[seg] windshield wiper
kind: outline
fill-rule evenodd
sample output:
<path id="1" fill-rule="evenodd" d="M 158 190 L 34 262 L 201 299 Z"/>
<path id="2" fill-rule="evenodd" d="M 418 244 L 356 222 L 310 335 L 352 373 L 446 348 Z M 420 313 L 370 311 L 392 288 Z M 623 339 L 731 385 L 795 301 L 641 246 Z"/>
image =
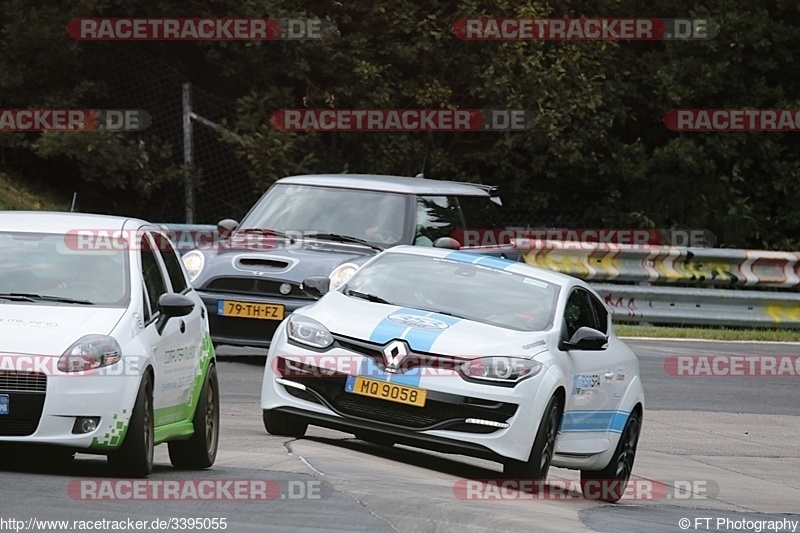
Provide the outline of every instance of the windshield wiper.
<path id="1" fill-rule="evenodd" d="M 244 234 L 253 233 L 259 233 L 265 236 L 274 236 L 282 238 L 286 238 L 286 235 L 282 232 L 275 230 L 264 228 L 246 228 L 237 230 L 236 233 L 246 233 Z"/>
<path id="2" fill-rule="evenodd" d="M 361 292 L 350 289 L 346 291 L 347 295 L 367 300 L 371 302 L 384 304 L 391 305 L 395 305 L 378 296 L 371 294 Z"/>
<path id="3" fill-rule="evenodd" d="M 421 310 L 434 313 L 448 316 L 461 319 L 468 320 L 473 320 L 469 318 L 458 314 L 457 314 L 447 311 L 428 309 L 418 308 Z"/>
<path id="4" fill-rule="evenodd" d="M 68 303 L 88 305 L 95 305 L 93 301 L 77 299 L 48 295 L 41 295 L 33 293 L 0 293 L 0 298 L 9 300 L 35 302 L 38 301 L 46 301 L 64 303 Z"/>
<path id="5" fill-rule="evenodd" d="M 342 234 L 328 233 L 318 233 L 308 236 L 313 238 L 330 240 L 336 242 L 351 243 L 363 245 L 382 252 L 384 248 L 366 240 Z"/>

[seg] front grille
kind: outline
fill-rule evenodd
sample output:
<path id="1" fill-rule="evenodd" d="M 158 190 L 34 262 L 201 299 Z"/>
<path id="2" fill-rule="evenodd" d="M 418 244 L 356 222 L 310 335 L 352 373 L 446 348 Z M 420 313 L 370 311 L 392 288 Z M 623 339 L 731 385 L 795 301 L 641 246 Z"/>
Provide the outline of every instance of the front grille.
<path id="1" fill-rule="evenodd" d="M 476 418 L 501 422 L 507 421 L 517 410 L 517 404 L 498 402 L 489 402 L 479 399 L 429 391 L 425 406 L 419 407 L 345 392 L 346 376 L 338 375 L 330 377 L 291 377 L 291 381 L 303 384 L 309 391 L 313 391 L 319 395 L 336 411 L 342 414 L 417 430 L 435 428 L 475 433 L 491 433 L 499 428 L 463 423 L 466 418 Z M 310 393 L 286 386 L 287 392 L 299 398 L 309 400 Z"/>
<path id="2" fill-rule="evenodd" d="M 39 420 L 16 420 L 12 419 L 6 420 L 4 416 L 0 416 L 0 436 L 28 436 L 34 433 L 37 429 Z"/>
<path id="3" fill-rule="evenodd" d="M 265 279 L 241 277 L 220 277 L 210 280 L 203 289 L 209 291 L 228 292 L 248 294 L 268 295 L 293 298 L 308 298 L 300 289 L 298 285 L 284 281 L 280 281 Z M 283 283 L 289 283 L 291 290 L 288 294 L 282 294 L 279 289 Z"/>
<path id="4" fill-rule="evenodd" d="M 42 373 L 22 371 L 0 371 L 0 392 L 20 391 L 31 392 L 45 392 L 47 383 L 46 375 Z"/>
<path id="5" fill-rule="evenodd" d="M 450 356 L 437 355 L 420 352 L 410 351 L 396 370 L 401 374 L 410 372 L 419 367 L 426 368 L 432 368 L 438 371 L 456 371 L 467 359 Z M 385 359 L 383 353 L 384 345 L 351 339 L 340 335 L 334 335 L 336 346 L 368 357 L 374 361 L 379 369 L 386 370 Z M 417 373 L 424 372 L 424 370 L 417 370 Z"/>
<path id="6" fill-rule="evenodd" d="M 43 411 L 45 400 L 44 385 L 46 381 L 43 374 L 38 374 L 42 376 L 43 387 L 41 391 L 17 391 L 9 389 L 0 388 L 0 392 L 8 396 L 8 413 L 0 416 L 0 436 L 25 436 L 33 434 L 37 428 Z M 37 373 L 28 373 L 35 376 Z M 26 372 L 19 372 L 20 375 Z"/>
<path id="7" fill-rule="evenodd" d="M 246 345 L 248 341 L 257 341 L 260 345 L 270 342 L 281 320 L 273 320 L 222 316 L 215 314 L 209 313 L 209 325 L 212 332 L 212 337 L 241 340 L 242 344 Z"/>

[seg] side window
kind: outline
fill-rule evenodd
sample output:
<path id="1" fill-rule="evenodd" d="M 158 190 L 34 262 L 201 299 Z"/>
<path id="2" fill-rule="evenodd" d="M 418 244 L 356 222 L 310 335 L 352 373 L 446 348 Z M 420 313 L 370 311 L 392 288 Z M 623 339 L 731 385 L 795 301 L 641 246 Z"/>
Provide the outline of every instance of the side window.
<path id="1" fill-rule="evenodd" d="M 172 287 L 173 292 L 181 293 L 187 289 L 187 284 L 175 250 L 169 241 L 162 234 L 152 233 L 156 246 L 161 252 L 161 256 L 166 267 L 167 271 Z"/>
<path id="2" fill-rule="evenodd" d="M 166 283 L 155 252 L 146 233 L 141 238 L 141 251 L 142 273 L 148 297 L 153 310 L 154 315 L 157 311 L 158 299 L 163 294 L 168 292 Z"/>
<path id="3" fill-rule="evenodd" d="M 588 327 L 597 329 L 597 322 L 594 310 L 589 300 L 589 294 L 582 290 L 578 289 L 573 291 L 568 300 L 565 309 L 565 315 L 564 315 L 567 331 L 567 339 L 571 338 L 580 327 Z"/>
<path id="4" fill-rule="evenodd" d="M 593 296 L 591 294 L 589 298 L 592 306 L 595 312 L 597 318 L 598 326 L 596 329 L 607 335 L 608 323 L 608 312 L 603 304 Z"/>
<path id="5" fill-rule="evenodd" d="M 452 237 L 455 231 L 464 228 L 458 203 L 448 196 L 419 196 L 417 202 L 416 239 L 426 238 L 432 242 L 441 237 Z"/>

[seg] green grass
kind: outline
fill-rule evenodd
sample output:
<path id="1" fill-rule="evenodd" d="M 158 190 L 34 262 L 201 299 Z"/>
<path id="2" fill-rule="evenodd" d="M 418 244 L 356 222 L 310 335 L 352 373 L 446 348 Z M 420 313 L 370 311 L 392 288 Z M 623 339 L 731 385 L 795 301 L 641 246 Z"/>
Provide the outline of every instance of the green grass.
<path id="1" fill-rule="evenodd" d="M 69 209 L 69 199 L 64 200 L 60 199 L 56 200 L 51 194 L 43 191 L 39 191 L 32 187 L 26 185 L 4 173 L 0 172 L 0 210 L 44 210 L 65 211 Z"/>
<path id="2" fill-rule="evenodd" d="M 716 327 L 671 327 L 641 326 L 622 324 L 615 324 L 614 328 L 617 336 L 633 337 L 678 338 L 719 340 L 728 341 L 734 340 L 741 341 L 767 341 L 790 342 L 800 342 L 800 330 L 782 329 L 747 329 Z"/>

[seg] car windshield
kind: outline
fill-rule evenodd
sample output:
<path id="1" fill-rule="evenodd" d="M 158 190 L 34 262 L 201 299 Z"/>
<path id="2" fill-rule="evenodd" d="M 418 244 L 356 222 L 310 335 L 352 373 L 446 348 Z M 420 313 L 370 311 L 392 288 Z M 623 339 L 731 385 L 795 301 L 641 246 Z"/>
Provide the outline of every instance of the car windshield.
<path id="1" fill-rule="evenodd" d="M 273 230 L 292 235 L 288 232 L 300 232 L 307 235 L 316 233 L 351 237 L 384 246 L 404 243 L 404 232 L 407 212 L 405 195 L 383 192 L 327 187 L 279 184 L 271 188 L 241 223 L 240 228 L 260 228 Z"/>
<path id="2" fill-rule="evenodd" d="M 521 331 L 542 331 L 552 327 L 559 286 L 540 279 L 503 270 L 504 262 L 486 256 L 482 265 L 449 259 L 408 254 L 390 253 L 376 259 L 358 271 L 343 288 L 344 293 L 355 298 L 370 299 L 376 302 L 381 300 L 394 305 L 453 315 L 461 318 Z"/>
<path id="3" fill-rule="evenodd" d="M 509 244 L 509 232 L 506 231 L 495 205 L 488 196 L 428 196 L 417 197 L 417 220 L 415 244 L 429 244 L 442 237 L 450 237 L 456 240 L 463 246 L 479 246 Z"/>
<path id="4" fill-rule="evenodd" d="M 127 252 L 121 249 L 100 249 L 96 247 L 81 249 L 80 242 L 74 235 L 17 232 L 0 232 L 0 298 L 29 302 L 53 303 L 53 302 L 90 304 L 104 306 L 126 306 L 129 299 Z"/>

